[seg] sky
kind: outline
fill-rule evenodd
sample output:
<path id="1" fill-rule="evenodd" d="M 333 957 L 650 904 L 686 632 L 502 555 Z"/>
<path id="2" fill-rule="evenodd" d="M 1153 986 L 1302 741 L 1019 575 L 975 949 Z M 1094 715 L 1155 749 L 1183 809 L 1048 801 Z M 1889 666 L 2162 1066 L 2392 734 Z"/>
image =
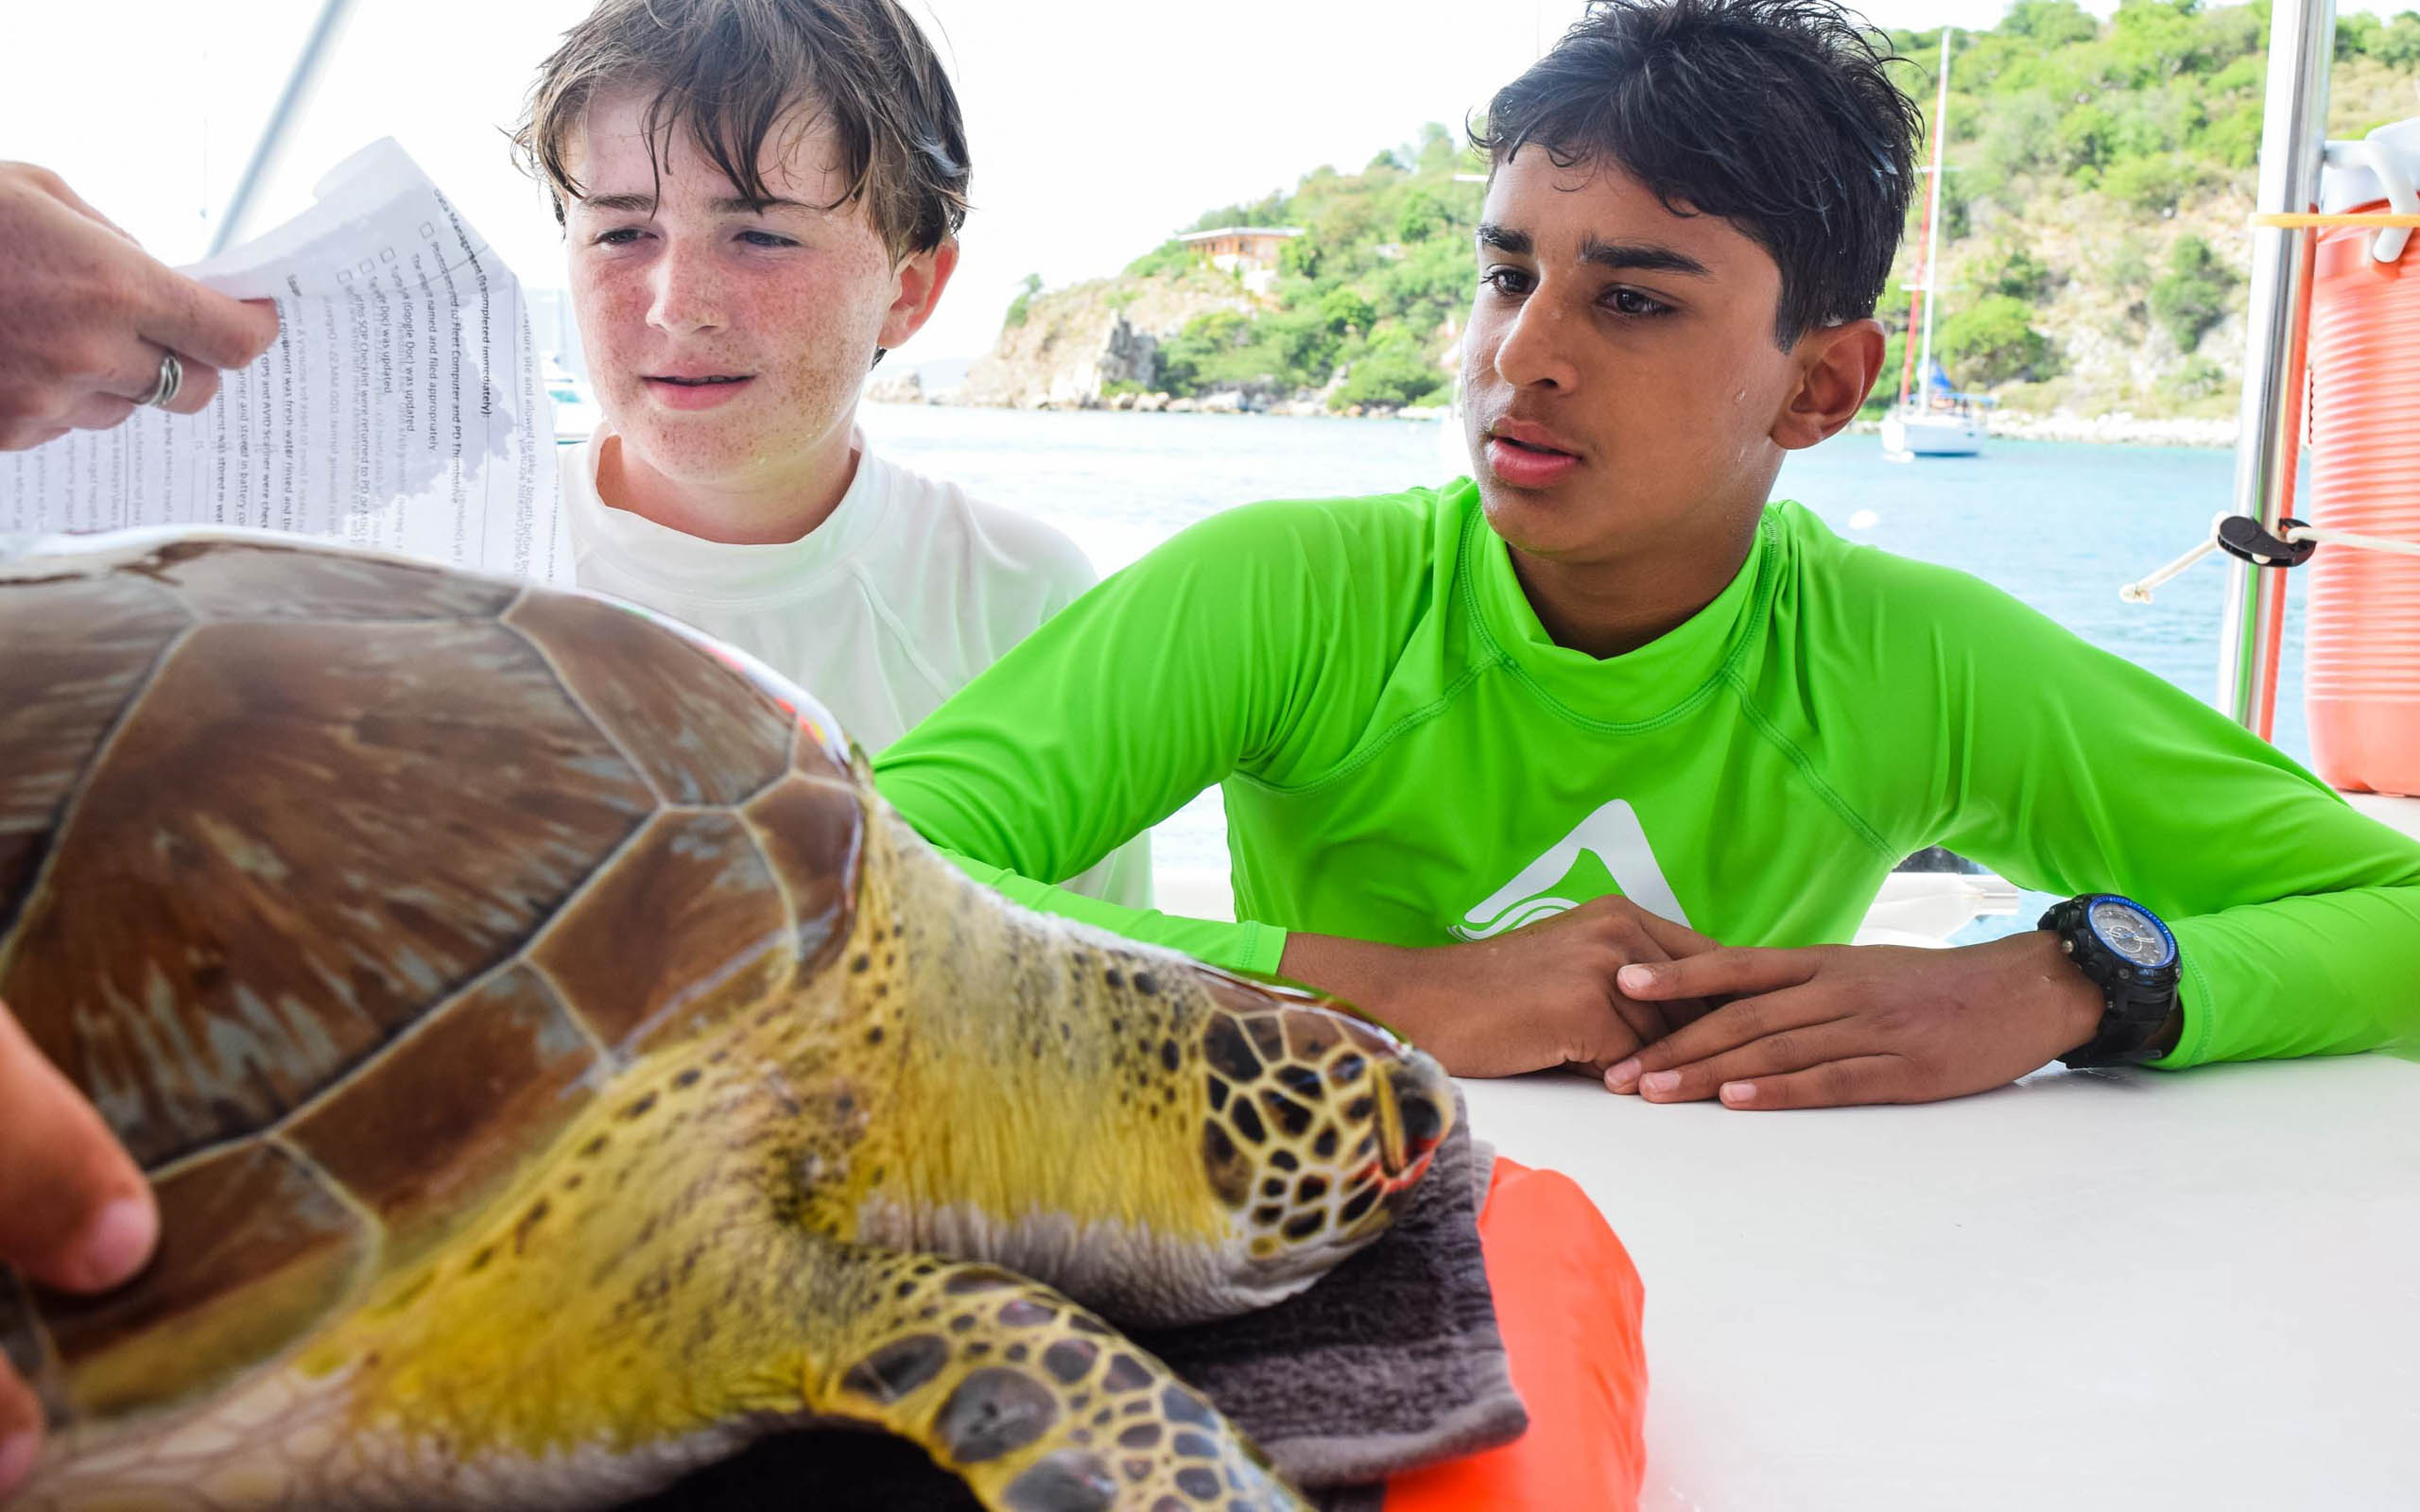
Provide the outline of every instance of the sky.
<path id="1" fill-rule="evenodd" d="M 1199 7 L 1125 0 L 906 0 L 930 30 L 959 90 L 974 163 L 973 200 L 959 272 L 931 323 L 901 354 L 914 363 L 974 357 L 990 348 L 1011 298 L 1028 273 L 1054 287 L 1113 272 L 1213 206 L 1257 198 L 1324 163 L 1350 172 L 1432 120 L 1457 124 L 1536 57 L 1581 9 L 1580 0 L 1230 0 Z M 0 0 L 0 26 L 18 63 L 0 99 L 0 156 L 43 164 L 166 261 L 199 258 L 316 14 L 319 0 L 113 0 L 67 6 Z M 506 140 L 539 62 L 593 0 L 359 0 L 324 78 L 263 198 L 255 231 L 302 209 L 323 172 L 378 136 L 395 136 L 531 288 L 562 285 L 562 244 L 540 193 L 510 165 Z M 1991 26 L 2005 0 L 1870 0 L 1864 14 L 1886 26 Z M 2400 9 L 2420 0 L 2376 0 L 2342 9 Z"/>

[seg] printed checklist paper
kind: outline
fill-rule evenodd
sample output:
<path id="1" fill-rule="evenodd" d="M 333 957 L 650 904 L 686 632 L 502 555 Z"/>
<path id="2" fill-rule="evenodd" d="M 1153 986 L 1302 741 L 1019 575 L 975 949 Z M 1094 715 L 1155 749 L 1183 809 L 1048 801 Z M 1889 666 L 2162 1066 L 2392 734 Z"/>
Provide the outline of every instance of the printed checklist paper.
<path id="1" fill-rule="evenodd" d="M 246 526 L 294 532 L 498 574 L 569 583 L 570 555 L 558 510 L 551 404 L 542 386 L 522 291 L 514 276 L 396 143 L 382 139 L 329 173 L 311 210 L 244 247 L 183 271 L 233 298 L 276 300 L 282 324 L 275 344 L 195 417 L 145 409 L 110 432 L 78 432 L 27 452 L 0 455 L 0 535 L 174 525 Z"/>

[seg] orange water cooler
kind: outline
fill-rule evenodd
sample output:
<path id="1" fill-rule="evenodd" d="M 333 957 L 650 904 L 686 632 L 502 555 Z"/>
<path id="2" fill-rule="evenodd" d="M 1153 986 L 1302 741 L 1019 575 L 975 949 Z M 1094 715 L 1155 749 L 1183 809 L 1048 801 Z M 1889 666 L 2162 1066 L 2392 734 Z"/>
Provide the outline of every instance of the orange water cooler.
<path id="1" fill-rule="evenodd" d="M 2306 515 L 2320 530 L 2420 542 L 2420 232 L 2339 226 L 2317 232 L 2309 322 L 2311 503 Z M 2308 562 L 2306 694 L 2314 770 L 2341 789 L 2420 796 L 2420 557 L 2326 543 Z M 2420 118 L 2383 129 L 2363 141 L 2329 143 L 2320 209 L 2328 213 L 2420 212 Z"/>

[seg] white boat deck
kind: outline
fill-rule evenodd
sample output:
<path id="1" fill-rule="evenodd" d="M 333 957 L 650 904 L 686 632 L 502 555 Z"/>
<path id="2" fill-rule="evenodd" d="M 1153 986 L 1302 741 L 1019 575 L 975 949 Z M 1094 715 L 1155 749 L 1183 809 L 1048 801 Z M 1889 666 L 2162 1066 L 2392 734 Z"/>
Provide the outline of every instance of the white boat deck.
<path id="1" fill-rule="evenodd" d="M 2420 1504 L 2420 1064 L 2376 1055 L 2160 1072 L 2045 1073 L 1993 1093 L 1930 1106 L 1756 1114 L 1708 1105 L 1646 1105 L 1569 1075 L 1464 1083 L 1475 1133 L 1515 1160 L 1563 1170 L 1582 1184 L 1630 1249 L 1645 1280 L 1649 1370 L 1647 1512 L 1891 1512 L 1895 1509 L 2410 1508 Z"/>

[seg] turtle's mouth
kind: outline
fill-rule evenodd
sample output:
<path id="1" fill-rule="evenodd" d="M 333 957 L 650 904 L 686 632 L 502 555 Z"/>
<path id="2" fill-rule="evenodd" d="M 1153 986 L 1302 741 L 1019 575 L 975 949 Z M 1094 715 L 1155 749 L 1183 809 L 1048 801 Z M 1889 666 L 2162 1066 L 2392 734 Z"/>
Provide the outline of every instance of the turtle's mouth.
<path id="1" fill-rule="evenodd" d="M 1416 1061 L 1405 1060 L 1390 1065 L 1378 1084 L 1379 1151 L 1386 1190 L 1392 1194 L 1410 1187 L 1424 1176 L 1431 1155 L 1450 1127 L 1451 1112 L 1441 1101 L 1436 1077 Z"/>

